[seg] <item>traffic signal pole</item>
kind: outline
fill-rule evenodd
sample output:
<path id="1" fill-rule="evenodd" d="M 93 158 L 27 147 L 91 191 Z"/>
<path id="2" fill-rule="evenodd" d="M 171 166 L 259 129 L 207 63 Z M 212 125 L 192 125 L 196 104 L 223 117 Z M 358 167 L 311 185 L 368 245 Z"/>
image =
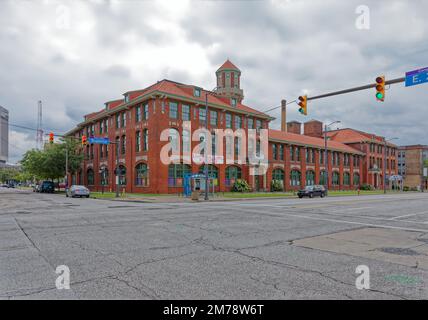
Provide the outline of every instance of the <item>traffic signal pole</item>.
<path id="1" fill-rule="evenodd" d="M 348 93 L 364 90 L 375 88 L 376 88 L 377 84 L 378 83 L 375 83 L 366 85 L 363 86 L 355 87 L 343 90 L 332 92 L 311 97 L 307 97 L 307 101 L 319 99 Z M 400 77 L 402 78 L 398 78 L 390 80 L 385 81 L 385 84 L 388 85 L 400 83 L 405 82 L 405 77 Z"/>

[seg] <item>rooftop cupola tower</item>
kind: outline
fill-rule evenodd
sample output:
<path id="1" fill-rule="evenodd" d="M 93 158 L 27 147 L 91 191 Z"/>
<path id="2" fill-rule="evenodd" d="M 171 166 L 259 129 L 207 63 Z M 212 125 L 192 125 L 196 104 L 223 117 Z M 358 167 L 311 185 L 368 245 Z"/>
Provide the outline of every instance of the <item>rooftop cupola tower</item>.
<path id="1" fill-rule="evenodd" d="M 244 97 L 243 91 L 240 87 L 240 80 L 241 72 L 229 59 L 216 71 L 217 85 L 217 95 L 225 97 L 231 99 L 231 104 L 236 106 L 236 103 L 241 103 Z"/>

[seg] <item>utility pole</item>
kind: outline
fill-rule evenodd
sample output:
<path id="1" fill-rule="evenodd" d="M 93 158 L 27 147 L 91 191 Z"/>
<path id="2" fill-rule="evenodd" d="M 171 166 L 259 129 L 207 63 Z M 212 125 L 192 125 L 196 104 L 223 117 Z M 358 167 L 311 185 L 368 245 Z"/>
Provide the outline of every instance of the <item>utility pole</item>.
<path id="1" fill-rule="evenodd" d="M 383 190 L 385 195 L 387 192 L 386 186 L 387 180 L 386 176 L 387 172 L 386 171 L 387 161 L 386 154 L 387 142 L 394 140 L 396 140 L 399 138 L 392 138 L 387 140 L 385 137 L 384 141 L 383 152 L 383 159 L 384 157 L 383 166 Z"/>
<path id="2" fill-rule="evenodd" d="M 68 175 L 68 164 L 69 160 L 68 157 L 69 159 L 68 146 L 67 141 L 64 143 L 66 143 L 66 147 L 65 154 L 66 155 L 65 160 L 65 178 L 66 190 L 67 190 L 69 186 Z"/>
<path id="3" fill-rule="evenodd" d="M 206 92 L 205 97 L 205 114 L 206 112 L 205 119 L 205 128 L 206 130 L 204 140 L 204 146 L 205 162 L 205 166 L 204 170 L 205 176 L 205 195 L 204 200 L 209 200 L 208 193 L 208 184 L 209 180 L 208 173 L 208 152 L 207 147 L 208 119 L 208 92 Z"/>
<path id="4" fill-rule="evenodd" d="M 118 198 L 119 196 L 120 191 L 119 190 L 119 144 L 116 140 L 115 145 L 116 143 L 116 192 L 115 197 Z"/>

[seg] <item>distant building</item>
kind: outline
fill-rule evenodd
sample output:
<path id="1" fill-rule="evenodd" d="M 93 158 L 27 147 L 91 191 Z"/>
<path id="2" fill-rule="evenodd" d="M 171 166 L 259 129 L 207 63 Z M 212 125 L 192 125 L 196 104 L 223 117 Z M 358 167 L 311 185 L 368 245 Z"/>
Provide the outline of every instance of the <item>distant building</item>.
<path id="1" fill-rule="evenodd" d="M 403 176 L 404 180 L 404 186 L 411 188 L 421 188 L 428 189 L 428 185 L 426 173 L 426 169 L 424 170 L 424 164 L 428 159 L 428 145 L 410 145 L 408 146 L 403 146 L 399 147 L 398 152 L 398 171 L 399 175 Z"/>
<path id="2" fill-rule="evenodd" d="M 8 158 L 8 151 L 9 131 L 9 114 L 8 110 L 7 110 L 1 106 L 0 107 L 0 163 L 6 164 L 5 163 L 7 162 Z"/>

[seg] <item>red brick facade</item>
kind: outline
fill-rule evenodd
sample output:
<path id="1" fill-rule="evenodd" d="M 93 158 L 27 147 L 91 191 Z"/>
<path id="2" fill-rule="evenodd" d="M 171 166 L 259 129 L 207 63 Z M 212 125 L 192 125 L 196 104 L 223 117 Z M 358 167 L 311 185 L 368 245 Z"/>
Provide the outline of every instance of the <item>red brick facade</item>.
<path id="1" fill-rule="evenodd" d="M 242 104 L 243 92 L 240 86 L 240 70 L 229 61 L 216 71 L 218 88 L 215 93 L 205 91 L 199 87 L 163 80 L 145 89 L 125 93 L 124 98 L 106 103 L 103 110 L 85 116 L 85 120 L 67 134 L 79 138 L 83 136 L 107 137 L 112 141 L 118 142 L 120 168 L 126 168 L 120 178 L 121 190 L 130 193 L 183 193 L 183 172 L 199 173 L 203 165 L 190 164 L 167 165 L 160 162 L 160 151 L 167 141 L 160 141 L 161 131 L 170 128 L 176 128 L 181 138 L 183 133 L 183 120 L 190 121 L 192 133 L 196 130 L 205 126 L 205 98 L 208 93 L 208 127 L 210 131 L 216 128 L 236 130 L 240 127 L 247 132 L 249 127 L 256 129 L 269 129 L 270 116 Z M 322 122 L 310 121 L 304 125 L 304 134 L 301 134 L 301 123 L 294 122 L 288 125 L 289 132 L 269 130 L 269 168 L 266 174 L 259 176 L 249 175 L 250 168 L 248 164 L 238 165 L 215 164 L 210 173 L 216 177 L 216 191 L 229 191 L 234 180 L 241 178 L 248 181 L 253 190 L 269 191 L 273 180 L 282 180 L 283 190 L 297 190 L 308 184 L 324 184 L 321 172 L 325 170 Z M 370 144 L 365 142 L 351 143 L 330 132 L 331 138 L 328 143 L 329 183 L 331 189 L 349 189 L 358 188 L 361 184 L 373 182 L 368 161 L 372 155 L 377 159 L 381 156 L 368 149 Z M 70 176 L 70 183 L 89 185 L 91 190 L 101 190 L 103 183 L 105 190 L 115 190 L 116 145 L 111 144 L 107 146 L 89 145 L 83 147 L 85 158 L 81 171 Z M 395 154 L 388 156 L 391 172 L 396 171 Z M 199 141 L 192 141 L 191 151 L 198 145 Z M 107 169 L 106 180 L 102 176 L 101 169 Z M 223 153 L 227 152 L 225 143 Z M 396 151 L 391 144 L 390 149 Z"/>

